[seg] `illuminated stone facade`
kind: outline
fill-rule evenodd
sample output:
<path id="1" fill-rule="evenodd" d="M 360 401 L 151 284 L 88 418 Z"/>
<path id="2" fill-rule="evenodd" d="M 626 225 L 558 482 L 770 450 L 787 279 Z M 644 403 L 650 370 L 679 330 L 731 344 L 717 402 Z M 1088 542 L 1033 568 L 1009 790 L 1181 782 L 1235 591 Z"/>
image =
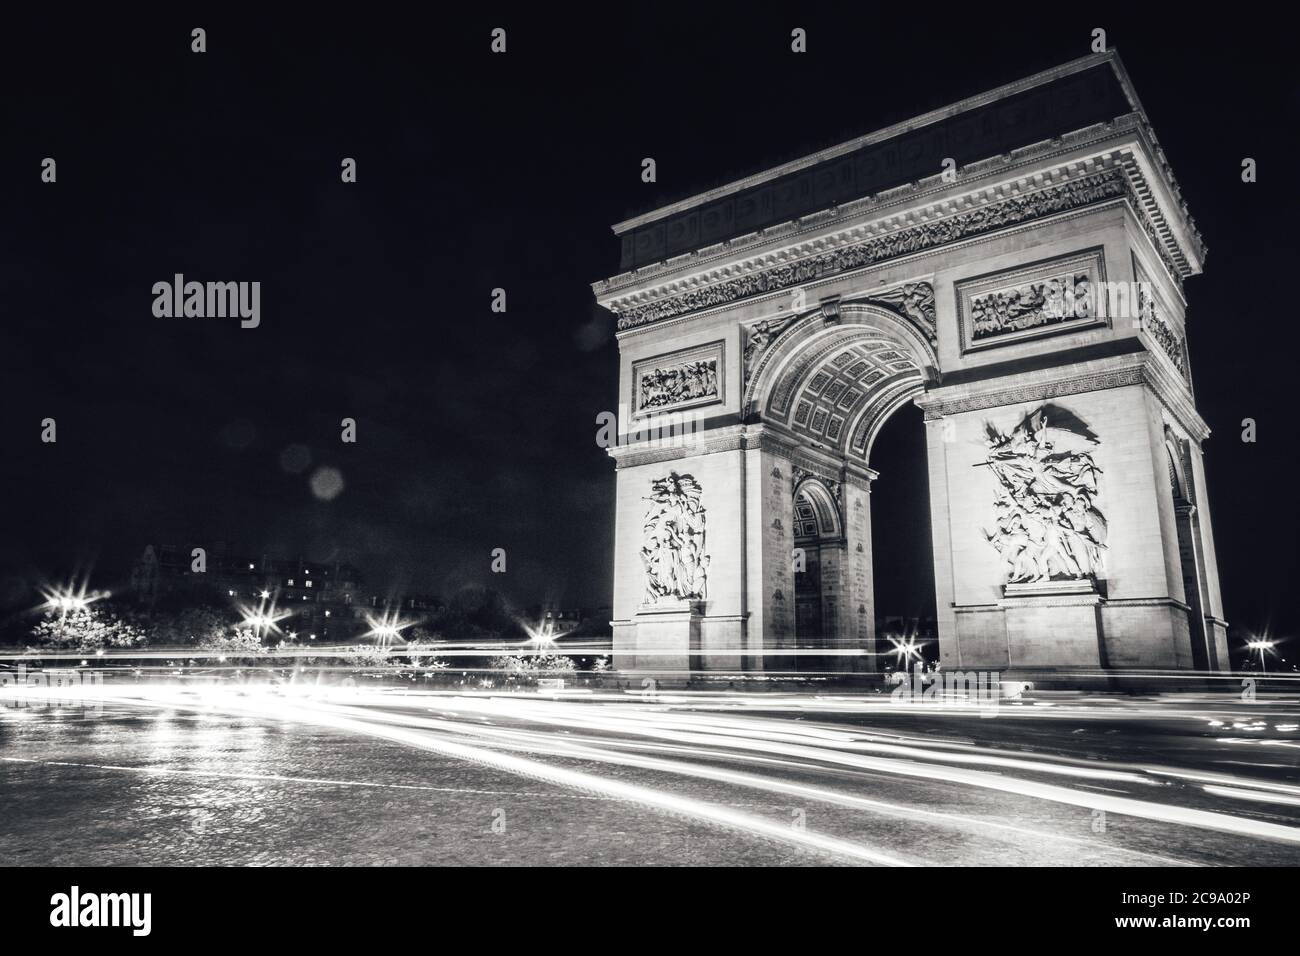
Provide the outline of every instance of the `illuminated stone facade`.
<path id="1" fill-rule="evenodd" d="M 1227 650 L 1200 446 L 1209 433 L 1191 394 L 1183 280 L 1200 272 L 1206 252 L 1117 56 L 1101 53 L 618 225 L 627 272 L 594 284 L 598 302 L 618 317 L 623 409 L 642 423 L 659 409 L 689 408 L 703 425 L 680 441 L 630 441 L 613 448 L 618 486 L 613 627 L 617 667 L 660 673 L 716 670 L 875 669 L 870 482 L 890 464 L 871 459 L 872 441 L 891 412 L 910 401 L 924 409 L 940 649 L 945 667 L 1004 671 L 1227 668 Z M 659 515 L 647 560 L 647 501 L 685 475 L 695 495 L 680 521 Z"/>

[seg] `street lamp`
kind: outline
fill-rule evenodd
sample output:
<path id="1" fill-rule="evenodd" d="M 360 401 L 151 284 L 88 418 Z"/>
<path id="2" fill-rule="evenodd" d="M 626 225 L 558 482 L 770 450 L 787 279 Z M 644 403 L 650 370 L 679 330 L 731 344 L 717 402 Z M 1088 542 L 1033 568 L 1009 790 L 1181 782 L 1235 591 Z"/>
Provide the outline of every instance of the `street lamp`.
<path id="1" fill-rule="evenodd" d="M 256 613 L 245 617 L 245 623 L 250 625 L 260 632 L 270 627 L 274 624 L 274 620 L 266 614 Z"/>
<path id="2" fill-rule="evenodd" d="M 1275 646 L 1275 642 L 1266 640 L 1256 639 L 1247 642 L 1247 647 L 1252 650 L 1257 650 L 1259 654 L 1261 667 L 1261 672 L 1266 672 L 1266 661 L 1265 654 Z"/>
<path id="3" fill-rule="evenodd" d="M 896 662 L 901 664 L 905 667 L 913 657 L 919 661 L 924 659 L 920 649 L 925 642 L 917 642 L 914 635 L 909 635 L 905 640 L 892 637 L 888 638 L 893 646 L 896 657 Z"/>
<path id="4" fill-rule="evenodd" d="M 87 591 L 84 585 L 75 589 L 71 587 L 56 589 L 42 589 L 42 593 L 46 600 L 46 607 L 59 610 L 65 613 L 76 610 L 83 610 L 93 602 L 110 596 L 109 592 Z"/>
<path id="5" fill-rule="evenodd" d="M 110 597 L 109 591 L 87 591 L 84 582 L 81 586 L 71 585 L 65 588 L 41 589 L 46 602 L 45 607 L 52 611 L 57 611 L 59 616 L 57 637 L 60 641 L 63 639 L 68 615 L 72 612 L 83 611 L 94 601 Z"/>
<path id="6" fill-rule="evenodd" d="M 290 616 L 289 612 L 277 612 L 273 603 L 269 606 L 263 604 L 256 608 L 240 605 L 238 609 L 242 616 L 242 624 L 246 627 L 253 629 L 259 640 L 269 631 L 280 631 L 278 622 Z"/>
<path id="7" fill-rule="evenodd" d="M 377 643 L 382 646 L 386 646 L 399 636 L 401 631 L 411 626 L 414 622 L 403 622 L 395 615 L 391 616 L 386 612 L 382 617 L 377 618 L 368 614 L 367 619 L 370 629 L 365 636 L 375 638 Z"/>

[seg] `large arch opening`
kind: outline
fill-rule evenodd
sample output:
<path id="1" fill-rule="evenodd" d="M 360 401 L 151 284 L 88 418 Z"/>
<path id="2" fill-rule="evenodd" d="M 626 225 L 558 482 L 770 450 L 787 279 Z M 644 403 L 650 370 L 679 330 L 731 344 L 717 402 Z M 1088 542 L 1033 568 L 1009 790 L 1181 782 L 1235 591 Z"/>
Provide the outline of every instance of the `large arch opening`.
<path id="1" fill-rule="evenodd" d="M 925 425 L 922 411 L 909 401 L 892 413 L 882 424 L 871 450 L 872 465 L 879 475 L 872 485 L 871 501 L 873 586 L 876 618 L 875 650 L 880 669 L 902 666 L 893 641 L 914 642 L 927 661 L 938 661 L 938 635 Z"/>
<path id="2" fill-rule="evenodd" d="M 792 445 L 794 546 L 796 550 L 793 629 L 794 667 L 801 671 L 882 670 L 887 662 L 877 645 L 879 609 L 872 593 L 884 586 L 888 618 L 908 619 L 911 633 L 934 632 L 934 595 L 930 540 L 924 427 L 912 400 L 937 378 L 937 358 L 924 328 L 900 314 L 872 303 L 848 302 L 782 321 L 780 328 L 765 328 L 747 357 L 747 414 L 786 436 Z M 876 507 L 868 489 L 879 460 L 889 473 L 886 507 Z M 885 525 L 883 546 L 874 546 L 873 525 L 879 520 Z"/>

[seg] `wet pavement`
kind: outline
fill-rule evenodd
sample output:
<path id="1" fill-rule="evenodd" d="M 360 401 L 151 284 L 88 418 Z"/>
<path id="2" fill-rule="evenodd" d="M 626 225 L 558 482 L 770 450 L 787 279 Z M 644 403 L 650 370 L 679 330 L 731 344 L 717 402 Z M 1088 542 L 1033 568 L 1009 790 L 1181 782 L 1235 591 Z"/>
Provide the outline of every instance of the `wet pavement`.
<path id="1" fill-rule="evenodd" d="M 367 692 L 341 698 L 253 692 L 196 694 L 185 688 L 109 688 L 89 706 L 0 705 L 0 854 L 7 865 L 587 865 L 812 865 L 873 863 L 907 865 L 1020 865 L 1295 864 L 1300 862 L 1300 745 L 1293 703 L 1272 703 L 1247 710 L 1197 698 L 1121 701 L 1071 699 L 1044 708 L 1004 706 L 996 716 L 893 707 L 878 699 L 717 694 L 637 696 Z"/>

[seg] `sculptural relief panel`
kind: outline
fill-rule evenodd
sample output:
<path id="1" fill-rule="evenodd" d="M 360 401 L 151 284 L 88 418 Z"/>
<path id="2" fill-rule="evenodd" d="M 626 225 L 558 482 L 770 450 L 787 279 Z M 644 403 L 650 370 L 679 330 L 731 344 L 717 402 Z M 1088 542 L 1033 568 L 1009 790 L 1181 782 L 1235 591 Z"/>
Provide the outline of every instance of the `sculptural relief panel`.
<path id="1" fill-rule="evenodd" d="M 1102 249 L 1095 249 L 959 282 L 956 287 L 963 352 L 1049 335 L 1105 325 L 1104 308 L 1100 297 L 1105 279 Z"/>
<path id="2" fill-rule="evenodd" d="M 1135 254 L 1133 260 L 1137 289 L 1137 310 L 1141 326 L 1151 335 L 1185 380 L 1189 380 L 1189 372 L 1184 338 L 1177 333 L 1166 317 L 1168 313 L 1160 297 L 1156 292 Z"/>
<path id="3" fill-rule="evenodd" d="M 640 555 L 645 574 L 645 604 L 654 604 L 670 600 L 686 601 L 705 598 L 710 557 L 705 553 L 705 511 L 701 502 L 702 487 L 693 476 L 670 472 L 667 476 L 652 481 L 644 523 Z"/>
<path id="4" fill-rule="evenodd" d="M 1092 455 L 1100 440 L 1076 415 L 1061 407 L 1047 403 L 1027 415 L 1006 434 L 993 424 L 986 424 L 987 457 L 977 467 L 986 467 L 994 480 L 993 528 L 984 530 L 985 537 L 1001 557 L 1007 585 L 1049 581 L 1097 579 L 1104 575 L 1109 525 L 1098 506 L 1101 472 Z"/>
<path id="5" fill-rule="evenodd" d="M 636 362 L 633 367 L 633 414 L 655 414 L 723 402 L 724 378 L 723 342 L 716 343 L 668 354 Z"/>

